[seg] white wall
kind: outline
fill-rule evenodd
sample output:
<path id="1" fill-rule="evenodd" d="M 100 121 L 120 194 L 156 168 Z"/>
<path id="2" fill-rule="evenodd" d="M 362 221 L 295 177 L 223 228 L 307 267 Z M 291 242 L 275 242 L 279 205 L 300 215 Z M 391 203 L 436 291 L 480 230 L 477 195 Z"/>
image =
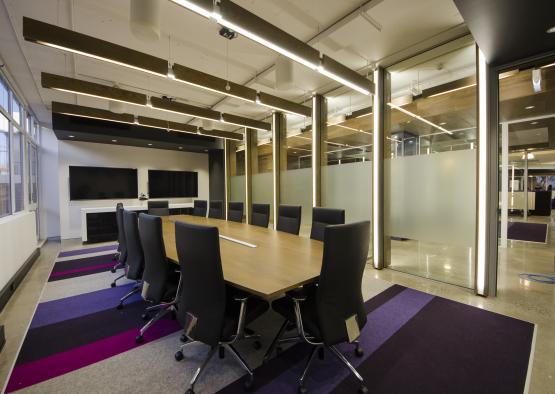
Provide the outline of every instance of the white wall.
<path id="1" fill-rule="evenodd" d="M 8 216 L 0 219 L 0 249 L 1 253 L 0 262 L 0 290 L 6 285 L 37 247 L 36 230 L 36 221 L 34 212 L 23 212 Z"/>
<path id="2" fill-rule="evenodd" d="M 43 239 L 51 238 L 60 236 L 60 212 L 58 178 L 58 141 L 53 131 L 42 126 L 41 135 L 41 144 L 39 150 L 40 154 L 39 177 L 39 201 L 40 223 L 40 238 Z"/>
<path id="3" fill-rule="evenodd" d="M 208 155 L 204 154 L 155 149 L 81 142 L 74 142 L 58 141 L 58 166 L 60 230 L 62 239 L 77 238 L 81 237 L 81 207 L 105 207 L 114 206 L 121 201 L 125 205 L 146 205 L 146 201 L 141 203 L 138 199 L 69 201 L 69 166 L 88 166 L 134 168 L 138 168 L 138 192 L 148 194 L 148 169 L 171 170 L 185 170 L 198 172 L 198 198 L 207 200 L 209 195 L 209 184 Z M 192 198 L 169 199 L 170 203 L 191 202 Z"/>

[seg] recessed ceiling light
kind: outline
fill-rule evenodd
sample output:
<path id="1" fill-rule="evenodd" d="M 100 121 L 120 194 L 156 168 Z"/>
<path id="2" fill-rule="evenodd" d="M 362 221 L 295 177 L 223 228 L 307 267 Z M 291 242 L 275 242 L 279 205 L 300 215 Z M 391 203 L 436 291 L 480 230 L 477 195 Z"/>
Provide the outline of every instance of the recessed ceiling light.
<path id="1" fill-rule="evenodd" d="M 538 121 L 534 121 L 530 123 L 533 125 L 535 125 L 539 123 Z"/>
<path id="2" fill-rule="evenodd" d="M 442 122 L 438 124 L 441 126 L 445 125 L 448 123 L 446 122 Z"/>
<path id="3" fill-rule="evenodd" d="M 148 143 L 148 146 L 152 146 L 152 143 Z"/>
<path id="4" fill-rule="evenodd" d="M 208 152 L 208 149 L 205 149 L 204 152 Z"/>
<path id="5" fill-rule="evenodd" d="M 529 106 L 526 106 L 525 109 L 529 110 L 535 108 L 535 106 L 533 105 Z"/>
<path id="6" fill-rule="evenodd" d="M 112 142 L 114 142 L 114 143 L 118 141 L 115 139 L 113 139 Z"/>
<path id="7" fill-rule="evenodd" d="M 180 147 L 177 148 L 180 149 L 180 150 L 184 148 L 180 146 Z"/>
<path id="8" fill-rule="evenodd" d="M 74 138 L 74 135 L 69 135 L 69 138 Z"/>
<path id="9" fill-rule="evenodd" d="M 545 31 L 548 33 L 555 33 L 555 26 L 553 26 L 549 28 Z"/>

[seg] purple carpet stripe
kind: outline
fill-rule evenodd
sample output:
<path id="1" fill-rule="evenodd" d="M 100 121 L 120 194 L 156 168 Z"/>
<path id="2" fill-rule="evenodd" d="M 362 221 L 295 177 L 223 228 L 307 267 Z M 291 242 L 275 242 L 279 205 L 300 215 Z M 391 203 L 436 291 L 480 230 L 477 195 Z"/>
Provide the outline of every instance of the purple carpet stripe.
<path id="1" fill-rule="evenodd" d="M 114 308 L 120 298 L 133 289 L 134 283 L 130 283 L 125 285 L 96 291 L 52 301 L 41 303 L 38 306 L 30 326 L 31 329 L 83 316 L 104 310 Z M 129 298 L 126 303 L 132 303 L 141 299 L 141 295 L 137 293 Z"/>
<path id="2" fill-rule="evenodd" d="M 63 251 L 58 254 L 58 257 L 62 257 L 75 256 L 83 254 L 93 253 L 105 251 L 112 251 L 116 252 L 117 248 L 117 244 L 113 244 L 111 245 L 107 245 L 89 248 L 66 251 Z"/>
<path id="3" fill-rule="evenodd" d="M 113 336 L 64 352 L 21 365 L 15 367 L 10 378 L 6 391 L 8 393 L 45 381 L 90 365 L 143 345 L 137 345 L 134 340 L 138 329 L 132 329 Z M 177 322 L 169 319 L 162 319 L 144 334 L 144 343 L 148 343 L 177 331 L 181 328 Z"/>
<path id="4" fill-rule="evenodd" d="M 355 367 L 367 358 L 381 346 L 430 302 L 434 296 L 407 288 L 390 300 L 369 314 L 366 326 L 362 330 L 359 340 L 365 356 L 359 359 L 353 356 L 353 345 L 344 344 L 338 347 Z M 324 393 L 329 392 L 349 375 L 349 371 L 338 364 L 330 353 L 325 360 L 318 363 L 310 372 L 306 380 L 306 384 L 313 392 Z M 298 379 L 306 361 L 302 360 L 264 386 L 260 388 L 255 392 L 269 394 L 280 394 L 284 392 L 295 392 L 298 385 Z"/>
<path id="5" fill-rule="evenodd" d="M 96 271 L 100 269 L 106 268 L 110 268 L 114 266 L 114 263 L 106 263 L 108 264 L 104 264 L 92 266 L 77 268 L 62 271 L 52 272 L 50 276 L 52 278 L 60 277 L 61 276 L 65 276 L 78 273 L 83 273 L 89 271 Z"/>

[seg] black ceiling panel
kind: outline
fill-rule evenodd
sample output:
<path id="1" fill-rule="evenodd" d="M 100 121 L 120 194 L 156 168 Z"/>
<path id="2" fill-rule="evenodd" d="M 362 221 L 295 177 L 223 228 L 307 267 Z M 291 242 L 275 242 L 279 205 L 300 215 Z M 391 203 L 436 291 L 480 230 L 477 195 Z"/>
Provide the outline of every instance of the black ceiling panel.
<path id="1" fill-rule="evenodd" d="M 555 33 L 550 34 L 546 32 L 548 28 L 555 26 L 555 0 L 454 0 L 457 7 L 474 38 L 486 57 L 489 63 L 496 66 L 503 65 L 533 56 L 555 52 Z"/>

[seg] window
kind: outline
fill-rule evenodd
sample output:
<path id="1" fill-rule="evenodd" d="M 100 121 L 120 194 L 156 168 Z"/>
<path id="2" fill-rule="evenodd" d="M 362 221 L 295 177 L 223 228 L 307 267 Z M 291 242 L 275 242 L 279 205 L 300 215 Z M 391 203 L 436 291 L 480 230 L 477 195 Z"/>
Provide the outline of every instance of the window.
<path id="1" fill-rule="evenodd" d="M 10 180 L 10 173 L 9 168 L 10 164 L 9 151 L 9 125 L 8 120 L 4 115 L 0 114 L 0 217 L 5 216 L 11 213 L 11 203 Z"/>
<path id="2" fill-rule="evenodd" d="M 18 125 L 22 125 L 22 110 L 21 105 L 12 93 L 12 109 L 11 114 L 13 118 Z"/>
<path id="3" fill-rule="evenodd" d="M 0 79 L 0 107 L 1 107 L 7 112 L 9 112 L 9 91 L 6 85 L 3 81 L 4 80 Z"/>
<path id="4" fill-rule="evenodd" d="M 15 208 L 15 212 L 23 211 L 24 205 L 24 174 L 23 170 L 24 146 L 24 136 L 15 126 L 12 130 L 12 145 L 13 165 L 13 169 L 12 173 L 14 189 Z"/>

